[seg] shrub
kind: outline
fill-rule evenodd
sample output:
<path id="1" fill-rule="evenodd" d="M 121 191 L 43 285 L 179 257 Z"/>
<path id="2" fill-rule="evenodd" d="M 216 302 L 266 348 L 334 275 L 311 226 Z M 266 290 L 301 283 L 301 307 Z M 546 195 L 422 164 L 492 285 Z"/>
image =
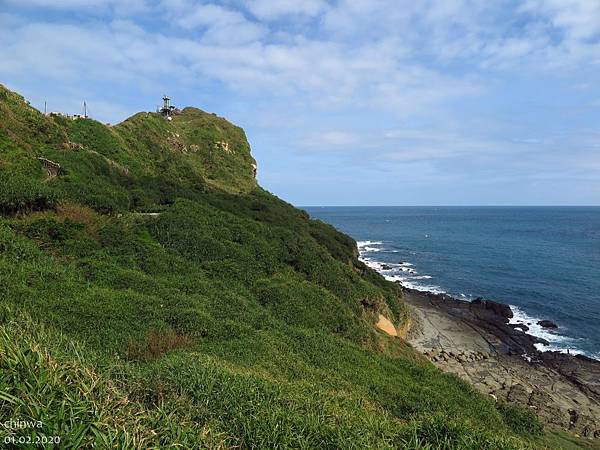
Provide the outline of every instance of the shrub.
<path id="1" fill-rule="evenodd" d="M 128 195 L 124 189 L 116 187 L 105 187 L 99 184 L 95 184 L 87 187 L 80 186 L 79 201 L 87 205 L 99 213 L 104 214 L 118 213 L 128 211 L 130 202 Z"/>
<path id="2" fill-rule="evenodd" d="M 63 221 L 59 221 L 54 218 L 47 218 L 43 217 L 34 220 L 19 227 L 26 236 L 41 241 L 57 241 L 59 242 L 76 237 L 83 229 L 85 225 L 74 222 L 69 219 Z"/>
<path id="3" fill-rule="evenodd" d="M 270 279 L 263 279 L 258 281 L 255 286 L 255 291 L 259 301 L 279 319 L 290 325 L 328 330 L 346 337 L 356 342 L 360 342 L 367 337 L 364 327 L 344 304 L 335 296 L 325 289 L 310 282 L 281 276 L 277 276 Z"/>
<path id="4" fill-rule="evenodd" d="M 5 258 L 12 265 L 25 261 L 35 260 L 41 253 L 40 249 L 29 239 L 27 239 L 15 233 L 15 231 L 8 227 L 0 224 L 0 256 Z"/>
<path id="5" fill-rule="evenodd" d="M 98 228 L 98 218 L 96 213 L 90 208 L 85 206 L 72 203 L 63 203 L 58 205 L 56 209 L 58 216 L 70 220 L 70 221 L 83 224 L 88 233 L 94 235 Z"/>
<path id="6" fill-rule="evenodd" d="M 2 173 L 0 176 L 0 213 L 7 214 L 24 213 L 34 211 L 38 211 L 52 208 L 57 204 L 59 199 L 57 194 L 46 184 L 40 180 L 25 177 L 19 174 L 14 174 Z"/>

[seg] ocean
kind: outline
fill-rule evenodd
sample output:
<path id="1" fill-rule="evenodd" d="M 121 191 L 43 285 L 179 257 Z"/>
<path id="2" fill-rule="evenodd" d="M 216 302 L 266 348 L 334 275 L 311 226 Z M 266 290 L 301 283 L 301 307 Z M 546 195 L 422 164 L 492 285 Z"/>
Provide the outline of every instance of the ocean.
<path id="1" fill-rule="evenodd" d="M 548 340 L 550 345 L 540 345 L 538 349 L 577 352 L 600 360 L 600 207 L 304 207 L 313 218 L 322 220 L 353 237 L 358 243 L 362 260 L 392 281 L 398 281 L 409 288 L 448 294 L 467 301 L 480 297 L 510 304 L 515 315 L 511 322 L 530 324 L 530 333 Z M 554 331 L 541 328 L 535 322 L 548 318 L 560 327 Z"/>

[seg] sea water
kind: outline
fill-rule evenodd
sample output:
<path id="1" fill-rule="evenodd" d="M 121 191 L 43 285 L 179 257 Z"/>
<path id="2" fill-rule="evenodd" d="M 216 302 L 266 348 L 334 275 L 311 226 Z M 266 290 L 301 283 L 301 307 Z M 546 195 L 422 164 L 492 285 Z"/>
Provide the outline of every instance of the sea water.
<path id="1" fill-rule="evenodd" d="M 600 359 L 600 207 L 305 207 L 312 217 L 327 222 L 356 239 L 363 261 L 380 272 L 390 280 L 399 282 L 409 288 L 447 294 L 466 301 L 481 297 L 509 304 L 515 315 L 511 322 L 528 324 L 531 333 L 550 341 L 548 346 L 539 345 L 539 349 L 578 353 Z M 557 330 L 544 329 L 536 324 L 540 319 L 549 319 L 560 325 Z"/>

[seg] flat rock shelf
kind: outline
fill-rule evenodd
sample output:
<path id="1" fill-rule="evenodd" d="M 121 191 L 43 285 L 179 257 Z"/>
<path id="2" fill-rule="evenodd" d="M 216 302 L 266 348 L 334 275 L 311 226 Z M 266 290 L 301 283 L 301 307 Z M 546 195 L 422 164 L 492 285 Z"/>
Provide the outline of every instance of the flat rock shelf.
<path id="1" fill-rule="evenodd" d="M 558 427 L 588 438 L 600 439 L 600 362 L 583 356 L 577 356 L 554 352 L 540 352 L 535 349 L 536 338 L 509 325 L 503 305 L 493 302 L 468 303 L 448 296 L 403 289 L 405 300 L 413 307 L 416 324 L 408 337 L 409 342 L 435 365 L 447 372 L 455 374 L 471 384 L 478 390 L 495 398 L 526 406 L 535 412 L 541 420 L 550 425 Z"/>

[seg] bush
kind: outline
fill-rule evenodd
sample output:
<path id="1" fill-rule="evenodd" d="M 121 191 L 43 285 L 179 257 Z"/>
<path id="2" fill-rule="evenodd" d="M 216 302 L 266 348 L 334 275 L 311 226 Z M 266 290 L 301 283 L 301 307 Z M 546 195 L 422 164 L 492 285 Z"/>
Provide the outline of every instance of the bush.
<path id="1" fill-rule="evenodd" d="M 16 174 L 1 173 L 0 176 L 0 213 L 5 214 L 25 213 L 33 211 L 38 211 L 52 208 L 59 202 L 59 197 L 54 190 L 42 181 Z"/>
<path id="2" fill-rule="evenodd" d="M 40 249 L 29 239 L 27 239 L 15 233 L 15 231 L 8 227 L 0 223 L 0 256 L 6 259 L 7 263 L 13 265 L 18 264 L 24 261 L 29 261 L 34 260 L 41 255 Z"/>
<path id="3" fill-rule="evenodd" d="M 59 217 L 69 220 L 73 222 L 83 224 L 86 230 L 90 234 L 95 234 L 98 228 L 98 218 L 96 213 L 90 208 L 85 206 L 72 203 L 64 203 L 57 206 L 56 210 Z"/>
<path id="4" fill-rule="evenodd" d="M 74 238 L 85 228 L 83 224 L 74 222 L 69 219 L 62 221 L 57 220 L 54 218 L 43 218 L 36 219 L 19 227 L 23 234 L 38 241 L 56 241 L 60 242 Z"/>
<path id="5" fill-rule="evenodd" d="M 364 325 L 360 323 L 348 308 L 335 296 L 330 292 L 310 282 L 281 276 L 277 276 L 271 279 L 263 279 L 258 281 L 255 286 L 255 291 L 259 301 L 277 318 L 290 325 L 308 328 L 313 328 L 325 330 L 344 336 L 356 342 L 362 342 L 366 337 L 366 331 Z"/>
<path id="6" fill-rule="evenodd" d="M 128 211 L 130 204 L 130 199 L 126 190 L 117 186 L 106 186 L 98 182 L 91 182 L 85 185 L 82 184 L 77 186 L 77 192 L 73 194 L 72 199 L 88 206 L 97 212 L 102 214 L 121 213 Z M 74 190 L 74 185 L 70 190 Z"/>

